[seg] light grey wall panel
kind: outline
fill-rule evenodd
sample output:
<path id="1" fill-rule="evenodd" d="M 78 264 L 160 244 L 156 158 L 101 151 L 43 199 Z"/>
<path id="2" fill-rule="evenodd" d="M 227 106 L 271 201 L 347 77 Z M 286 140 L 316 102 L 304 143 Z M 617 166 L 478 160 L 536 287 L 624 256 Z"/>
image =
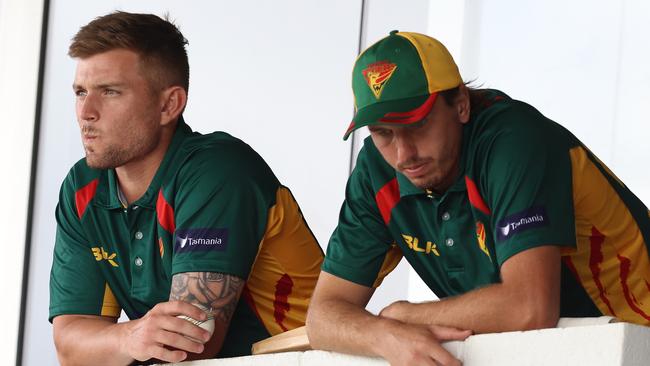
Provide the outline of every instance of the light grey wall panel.
<path id="1" fill-rule="evenodd" d="M 646 205 L 650 205 L 650 170 L 647 165 L 650 160 L 650 118 L 648 111 L 650 100 L 650 56 L 650 2 L 643 0 L 624 0 L 623 4 L 622 21 L 620 33 L 617 94 L 615 99 L 616 107 L 612 132 L 613 148 L 611 163 L 611 167 L 618 176 L 643 200 Z"/>
<path id="2" fill-rule="evenodd" d="M 0 311 L 5 317 L 0 335 L 0 365 L 8 365 L 17 363 L 17 345 L 19 329 L 25 253 L 26 233 L 28 218 L 33 139 L 35 126 L 39 69 L 43 7 L 43 0 L 0 0 L 0 108 L 2 115 L 0 138 L 0 166 L 4 172 L 0 184 L 0 191 L 3 195 L 3 209 L 0 213 L 0 230 L 3 234 L 2 253 L 3 263 L 0 267 L 0 293 L 2 297 Z"/>
<path id="3" fill-rule="evenodd" d="M 461 72 L 466 80 L 476 79 L 479 86 L 500 88 L 513 97 L 530 103 L 547 116 L 569 129 L 607 164 L 646 204 L 650 204 L 650 170 L 644 169 L 650 156 L 647 142 L 650 138 L 650 126 L 645 108 L 650 97 L 648 64 L 650 57 L 647 45 L 650 40 L 650 4 L 643 0 L 597 1 L 583 0 L 570 1 L 552 0 L 542 2 L 530 0 L 515 2 L 505 0 L 483 1 L 467 0 L 462 52 Z"/>
<path id="4" fill-rule="evenodd" d="M 610 136 L 613 126 L 617 73 L 621 3 L 617 1 L 592 0 L 564 1 L 560 0 L 515 2 L 504 0 L 482 1 L 477 8 L 467 7 L 468 12 L 477 11 L 479 15 L 467 24 L 468 48 L 463 50 L 467 69 L 461 70 L 466 78 L 476 78 L 479 85 L 502 89 L 512 97 L 529 102 L 547 116 L 568 128 L 605 160 L 609 161 L 612 153 L 612 141 Z"/>

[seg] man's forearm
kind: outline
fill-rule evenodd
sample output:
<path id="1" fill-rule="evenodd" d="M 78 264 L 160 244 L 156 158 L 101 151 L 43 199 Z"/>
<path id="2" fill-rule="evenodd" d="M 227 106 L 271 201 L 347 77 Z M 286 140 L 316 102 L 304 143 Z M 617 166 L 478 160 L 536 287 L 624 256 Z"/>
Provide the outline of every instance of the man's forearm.
<path id="1" fill-rule="evenodd" d="M 316 307 L 311 308 L 307 321 L 307 330 L 311 347 L 317 349 L 369 356 L 379 356 L 385 359 L 392 365 L 430 364 L 434 361 L 441 365 L 460 365 L 459 361 L 451 354 L 441 346 L 441 342 L 466 339 L 472 332 L 446 327 L 408 324 L 397 320 L 374 316 L 357 305 L 338 300 L 321 301 Z"/>
<path id="2" fill-rule="evenodd" d="M 559 317 L 560 299 L 560 252 L 557 246 L 547 245 L 526 250 L 511 257 L 501 267 L 501 283 L 494 284 L 468 292 L 464 294 L 439 301 L 419 304 L 400 302 L 392 304 L 383 310 L 380 315 L 414 324 L 434 324 L 469 329 L 476 333 L 484 333 L 535 329 L 555 326 Z"/>
<path id="3" fill-rule="evenodd" d="M 312 349 L 319 349 L 370 356 L 379 356 L 384 358 L 392 365 L 430 364 L 434 361 L 441 365 L 458 365 L 459 361 L 441 346 L 440 342 L 466 339 L 471 332 L 446 327 L 410 324 L 393 319 L 378 317 L 367 312 L 364 308 L 372 294 L 373 290 L 326 273 L 322 271 L 311 302 L 307 318 L 307 332 Z"/>
<path id="4" fill-rule="evenodd" d="M 379 315 L 413 324 L 434 324 L 465 329 L 470 329 L 475 333 L 487 333 L 555 327 L 559 314 L 559 303 L 557 306 L 551 305 L 552 301 L 545 301 L 544 299 L 527 297 L 519 292 L 510 291 L 501 284 L 494 284 L 462 295 L 441 300 L 417 304 L 404 302 L 394 303 L 382 311 Z"/>
<path id="5" fill-rule="evenodd" d="M 385 334 L 385 329 L 395 322 L 389 319 L 383 319 L 372 314 L 357 305 L 335 300 L 331 300 L 313 304 L 310 308 L 307 320 L 307 330 L 310 343 L 313 349 L 334 350 L 340 352 L 370 356 L 379 356 L 378 348 L 379 336 Z"/>
<path id="6" fill-rule="evenodd" d="M 55 327 L 55 332 L 54 337 L 59 360 L 62 365 L 87 365 L 91 364 L 114 365 L 127 365 L 135 361 L 124 350 L 120 343 L 121 335 L 123 329 L 124 323 L 113 323 L 102 319 L 84 318 L 76 318 L 71 320 L 63 327 Z"/>

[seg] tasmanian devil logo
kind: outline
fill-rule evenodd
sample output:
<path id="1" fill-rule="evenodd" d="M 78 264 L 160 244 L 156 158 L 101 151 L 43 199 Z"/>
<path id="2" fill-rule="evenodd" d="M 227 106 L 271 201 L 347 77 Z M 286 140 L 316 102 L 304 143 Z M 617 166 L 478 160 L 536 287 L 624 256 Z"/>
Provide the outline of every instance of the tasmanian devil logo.
<path id="1" fill-rule="evenodd" d="M 476 224 L 476 231 L 479 247 L 491 260 L 490 254 L 488 250 L 485 242 L 486 240 L 486 233 L 484 224 L 480 221 L 479 220 Z"/>
<path id="2" fill-rule="evenodd" d="M 387 82 L 393 74 L 397 67 L 397 65 L 389 62 L 390 61 L 381 61 L 370 64 L 362 73 L 368 85 L 377 99 L 379 99 L 383 90 L 383 89 Z"/>
<path id="3" fill-rule="evenodd" d="M 164 244 L 162 238 L 159 238 L 158 244 L 159 246 L 159 250 L 161 258 L 163 258 L 164 254 Z"/>

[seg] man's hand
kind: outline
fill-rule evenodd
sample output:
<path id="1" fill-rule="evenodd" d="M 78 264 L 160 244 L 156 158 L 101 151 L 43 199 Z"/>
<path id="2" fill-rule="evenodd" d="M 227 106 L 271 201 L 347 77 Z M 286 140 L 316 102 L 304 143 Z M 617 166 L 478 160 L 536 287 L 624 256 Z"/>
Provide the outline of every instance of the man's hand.
<path id="1" fill-rule="evenodd" d="M 307 321 L 307 331 L 310 343 L 314 349 L 330 350 L 347 353 L 383 357 L 393 365 L 460 365 L 459 361 L 440 345 L 440 342 L 452 340 L 463 340 L 469 336 L 471 332 L 441 326 L 431 325 L 410 324 L 380 316 L 374 316 L 364 309 L 374 290 L 343 279 L 322 271 L 317 286 L 311 301 Z"/>
<path id="2" fill-rule="evenodd" d="M 142 318 L 126 323 L 124 329 L 125 335 L 122 339 L 122 346 L 133 359 L 140 361 L 145 361 L 152 358 L 168 362 L 179 362 L 187 359 L 187 352 L 196 353 L 201 353 L 204 348 L 203 344 L 210 339 L 211 333 L 188 321 L 177 317 L 179 315 L 185 315 L 198 320 L 205 320 L 207 315 L 202 310 L 191 304 L 183 301 L 170 301 L 158 304 L 153 308 Z"/>
<path id="3" fill-rule="evenodd" d="M 53 319 L 55 344 L 61 365 L 83 365 L 92 364 L 99 360 L 106 365 L 130 365 L 134 360 L 145 361 L 153 358 L 169 362 L 179 362 L 186 359 L 189 352 L 201 352 L 204 348 L 203 344 L 209 337 L 209 332 L 183 319 L 175 317 L 179 315 L 184 315 L 197 319 L 205 319 L 206 314 L 194 305 L 180 301 L 172 301 L 158 304 L 140 319 L 117 323 L 117 318 L 88 315 L 59 315 Z"/>
<path id="4" fill-rule="evenodd" d="M 406 321 L 404 314 L 408 312 L 408 310 L 412 304 L 407 301 L 401 300 L 392 303 L 381 310 L 379 314 L 380 317 L 402 321 Z"/>
<path id="5" fill-rule="evenodd" d="M 53 319 L 55 344 L 61 365 L 88 365 L 102 359 L 102 364 L 121 366 L 131 364 L 134 360 L 141 361 L 152 359 L 169 362 L 179 362 L 184 360 L 214 357 L 220 350 L 232 316 L 236 308 L 245 280 L 227 274 L 199 272 L 190 272 L 173 275 L 170 301 L 158 304 L 140 319 L 116 324 L 117 318 L 102 316 L 71 314 L 57 316 Z M 182 315 L 198 320 L 206 320 L 207 314 L 194 304 L 199 304 L 208 309 L 215 320 L 215 329 L 213 334 L 190 322 L 177 316 Z"/>
<path id="6" fill-rule="evenodd" d="M 441 346 L 441 342 L 456 340 L 460 341 L 464 340 L 471 335 L 470 331 L 447 327 L 432 325 L 420 325 L 408 324 L 400 322 L 394 322 L 386 332 L 382 343 L 379 348 L 381 356 L 387 360 L 391 366 L 406 365 L 461 365 L 461 362 L 455 358 L 445 349 Z"/>

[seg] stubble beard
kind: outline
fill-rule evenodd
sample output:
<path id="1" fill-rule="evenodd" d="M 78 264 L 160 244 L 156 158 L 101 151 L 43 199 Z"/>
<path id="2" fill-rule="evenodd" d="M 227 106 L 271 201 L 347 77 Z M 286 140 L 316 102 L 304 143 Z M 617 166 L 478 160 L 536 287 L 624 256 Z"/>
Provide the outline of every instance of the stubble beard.
<path id="1" fill-rule="evenodd" d="M 92 149 L 86 148 L 86 163 L 90 168 L 97 169 L 112 169 L 123 165 L 132 160 L 134 154 L 130 154 L 126 151 L 118 149 L 113 148 L 109 148 L 105 153 L 101 154 L 95 154 Z"/>
<path id="2" fill-rule="evenodd" d="M 430 168 L 427 173 L 419 177 L 413 179 L 405 175 L 406 178 L 416 187 L 423 190 L 432 190 L 435 192 L 443 192 L 452 185 L 455 179 L 453 166 L 448 167 L 442 166 L 434 160 L 415 160 L 399 165 L 397 170 L 403 173 L 402 169 L 407 166 L 417 165 L 417 163 L 428 162 Z"/>
<path id="3" fill-rule="evenodd" d="M 103 153 L 98 153 L 91 147 L 84 146 L 86 154 L 86 163 L 88 167 L 95 169 L 113 169 L 125 165 L 130 162 L 146 155 L 155 149 L 160 139 L 160 135 L 152 135 L 143 134 L 133 135 L 121 146 L 112 145 L 107 147 Z"/>
<path id="4" fill-rule="evenodd" d="M 430 175 L 415 179 L 417 180 L 415 181 L 409 179 L 413 185 L 420 189 L 425 190 L 432 190 L 436 191 L 438 186 L 440 185 L 440 179 L 430 174 Z"/>
<path id="5" fill-rule="evenodd" d="M 435 163 L 429 159 L 423 159 L 415 158 L 403 163 L 397 165 L 396 170 L 400 171 L 412 184 L 418 188 L 423 189 L 428 189 L 440 183 L 435 174 L 435 167 L 432 168 L 431 165 Z M 424 163 L 428 163 L 431 170 L 424 175 L 413 179 L 404 173 L 404 169 L 411 166 L 417 165 Z"/>

